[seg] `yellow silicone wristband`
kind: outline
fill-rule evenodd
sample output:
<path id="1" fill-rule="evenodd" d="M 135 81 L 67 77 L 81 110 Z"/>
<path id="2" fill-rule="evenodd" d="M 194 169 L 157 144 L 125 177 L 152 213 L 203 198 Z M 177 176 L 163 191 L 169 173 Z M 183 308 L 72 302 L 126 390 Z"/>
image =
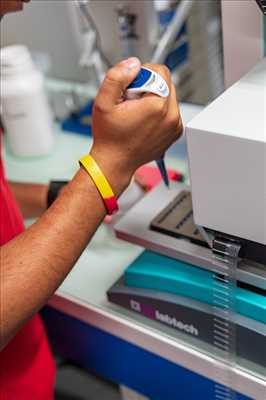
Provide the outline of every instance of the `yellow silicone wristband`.
<path id="1" fill-rule="evenodd" d="M 104 202 L 109 215 L 111 215 L 118 211 L 118 205 L 117 200 L 109 183 L 98 165 L 91 155 L 85 155 L 78 161 L 84 168 L 88 173 L 96 186 Z"/>

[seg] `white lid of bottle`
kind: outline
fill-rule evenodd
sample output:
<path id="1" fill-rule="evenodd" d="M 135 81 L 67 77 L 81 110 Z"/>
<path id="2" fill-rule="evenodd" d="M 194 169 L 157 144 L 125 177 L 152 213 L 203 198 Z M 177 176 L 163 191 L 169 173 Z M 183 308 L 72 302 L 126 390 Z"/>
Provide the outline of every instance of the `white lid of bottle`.
<path id="1" fill-rule="evenodd" d="M 2 77 L 9 76 L 14 76 L 23 73 L 27 73 L 35 69 L 35 67 L 31 57 L 31 55 L 27 47 L 22 45 L 14 45 L 6 47 L 0 49 L 0 61 L 1 73 Z"/>

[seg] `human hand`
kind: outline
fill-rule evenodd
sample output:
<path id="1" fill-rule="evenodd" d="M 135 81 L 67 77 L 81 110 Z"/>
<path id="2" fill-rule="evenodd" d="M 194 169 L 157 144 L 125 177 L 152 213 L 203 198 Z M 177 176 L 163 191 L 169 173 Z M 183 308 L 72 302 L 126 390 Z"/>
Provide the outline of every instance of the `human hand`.
<path id="1" fill-rule="evenodd" d="M 136 100 L 124 100 L 124 95 L 127 87 L 136 77 L 141 67 L 140 61 L 135 58 L 131 58 L 118 64 L 109 70 L 95 100 L 92 119 L 92 124 L 94 141 L 91 153 L 105 174 L 106 170 L 110 171 L 110 165 L 114 165 L 111 173 L 107 177 L 115 187 L 117 178 L 125 184 L 122 190 L 126 187 L 137 168 L 146 163 L 160 158 L 171 144 L 178 139 L 182 132 L 183 127 L 177 102 L 175 89 L 171 81 L 170 73 L 166 67 L 161 65 L 149 64 L 144 65 L 160 74 L 168 84 L 170 91 L 169 98 L 163 98 L 149 93 Z"/>

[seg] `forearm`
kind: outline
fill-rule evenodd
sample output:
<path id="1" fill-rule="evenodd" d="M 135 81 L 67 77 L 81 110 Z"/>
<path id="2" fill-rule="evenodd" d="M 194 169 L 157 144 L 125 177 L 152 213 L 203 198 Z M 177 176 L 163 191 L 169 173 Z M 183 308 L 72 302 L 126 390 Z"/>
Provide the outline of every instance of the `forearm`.
<path id="1" fill-rule="evenodd" d="M 2 295 L 1 302 L 1 347 L 5 346 L 8 341 L 14 335 L 21 325 L 43 306 L 65 278 L 77 260 L 106 214 L 103 202 L 94 184 L 86 172 L 81 169 L 59 196 L 50 209 L 46 211 L 40 219 L 21 235 L 1 248 L 1 291 Z M 108 173 L 116 194 L 119 195 L 129 182 L 115 175 L 114 171 L 109 170 Z"/>
<path id="2" fill-rule="evenodd" d="M 0 306 L 1 340 L 0 346 L 4 347 L 20 326 L 45 304 L 67 275 L 105 216 L 105 206 L 93 182 L 84 170 L 80 170 L 71 182 L 62 191 L 50 208 L 26 231 L 2 247 L 0 277 L 1 289 L 0 287 L 1 302 Z M 155 70 L 161 73 L 171 88 L 168 98 L 161 98 L 155 95 L 144 96 L 137 100 L 123 101 L 125 90 L 137 75 L 140 69 L 140 61 L 131 57 L 109 70 L 105 79 L 101 86 L 94 102 L 92 124 L 94 141 L 92 155 L 102 170 L 117 197 L 125 189 L 137 168 L 150 161 L 159 159 L 166 150 L 179 136 L 182 130 L 182 126 L 174 88 L 171 83 L 169 71 L 165 67 L 155 66 Z"/>
<path id="3" fill-rule="evenodd" d="M 23 183 L 13 182 L 9 182 L 10 187 L 14 195 L 22 213 L 24 218 L 31 218 L 38 217 L 46 210 L 47 204 L 47 197 L 48 185 L 44 184 Z"/>

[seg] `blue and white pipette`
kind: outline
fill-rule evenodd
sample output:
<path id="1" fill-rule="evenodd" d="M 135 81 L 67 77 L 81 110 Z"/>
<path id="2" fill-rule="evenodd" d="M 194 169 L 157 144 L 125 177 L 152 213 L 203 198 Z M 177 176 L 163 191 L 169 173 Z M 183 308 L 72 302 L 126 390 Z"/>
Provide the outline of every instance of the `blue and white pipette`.
<path id="1" fill-rule="evenodd" d="M 126 99 L 136 99 L 140 97 L 144 93 L 153 93 L 161 97 L 169 97 L 169 89 L 167 84 L 163 78 L 158 73 L 147 68 L 142 67 L 136 78 L 134 80 L 128 87 L 126 91 Z M 161 175 L 164 182 L 167 187 L 169 187 L 169 180 L 167 170 L 165 164 L 163 156 L 161 159 L 156 161 Z"/>

